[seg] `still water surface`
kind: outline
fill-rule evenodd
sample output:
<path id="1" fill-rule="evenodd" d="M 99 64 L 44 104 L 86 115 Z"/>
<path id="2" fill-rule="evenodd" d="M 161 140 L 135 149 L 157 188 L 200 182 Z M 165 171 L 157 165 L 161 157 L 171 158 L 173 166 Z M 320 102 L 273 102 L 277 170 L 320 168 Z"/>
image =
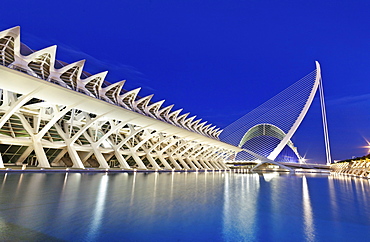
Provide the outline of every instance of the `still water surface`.
<path id="1" fill-rule="evenodd" d="M 55 241 L 61 240 L 74 241 L 363 241 L 370 238 L 370 180 L 323 175 L 294 175 L 274 173 L 262 174 L 248 174 L 216 173 L 202 173 L 70 173 L 0 173 L 0 240 Z"/>

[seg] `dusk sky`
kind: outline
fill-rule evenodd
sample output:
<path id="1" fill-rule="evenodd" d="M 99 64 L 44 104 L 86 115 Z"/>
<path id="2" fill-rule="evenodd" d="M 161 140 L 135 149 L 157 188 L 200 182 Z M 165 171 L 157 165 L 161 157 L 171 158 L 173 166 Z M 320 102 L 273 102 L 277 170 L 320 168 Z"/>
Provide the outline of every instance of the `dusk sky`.
<path id="1" fill-rule="evenodd" d="M 33 49 L 37 50 L 53 45 L 58 45 L 57 59 L 70 63 L 86 58 L 85 71 L 93 74 L 107 70 L 109 82 L 127 80 L 124 89 L 142 88 L 140 96 L 154 94 L 153 101 L 166 100 L 165 105 L 175 104 L 174 110 L 184 108 L 183 113 L 188 112 L 223 128 L 277 94 L 315 69 L 315 60 L 320 61 L 326 100 L 330 139 L 333 159 L 338 160 L 368 154 L 365 139 L 370 139 L 370 1 L 299 1 L 215 0 L 139 1 L 71 1 L 21 0 L 2 2 L 0 30 L 21 25 L 21 41 Z M 317 97 L 294 137 L 293 141 L 301 155 L 306 155 L 310 162 L 324 163 L 325 157 L 319 101 Z"/>

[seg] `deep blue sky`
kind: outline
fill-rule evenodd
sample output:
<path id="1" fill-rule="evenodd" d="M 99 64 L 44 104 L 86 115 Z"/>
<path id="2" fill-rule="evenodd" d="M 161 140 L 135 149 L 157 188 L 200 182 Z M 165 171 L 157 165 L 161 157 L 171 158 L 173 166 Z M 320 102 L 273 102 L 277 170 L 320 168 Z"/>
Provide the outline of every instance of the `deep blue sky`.
<path id="1" fill-rule="evenodd" d="M 128 1 L 119 0 L 91 1 L 61 1 L 39 0 L 31 1 L 22 0 L 14 2 L 10 1 L 2 3 L 0 30 L 6 29 L 17 25 L 21 25 L 21 41 L 34 49 L 40 49 L 54 44 L 58 45 L 57 58 L 70 63 L 82 59 L 87 59 L 85 70 L 93 74 L 102 71 L 109 70 L 107 81 L 114 82 L 126 79 L 126 90 L 142 86 L 141 96 L 154 93 L 154 101 L 166 99 L 165 105 L 175 104 L 175 110 L 180 108 L 221 127 L 226 126 L 278 93 L 299 79 L 315 69 L 315 59 L 321 63 L 326 98 L 329 129 L 333 159 L 344 159 L 366 154 L 368 150 L 360 147 L 366 145 L 364 138 L 370 139 L 370 16 L 370 1 L 299 1 L 228 0 Z M 325 157 L 319 105 L 316 99 L 314 104 L 293 139 L 300 153 L 315 162 L 324 162 Z"/>

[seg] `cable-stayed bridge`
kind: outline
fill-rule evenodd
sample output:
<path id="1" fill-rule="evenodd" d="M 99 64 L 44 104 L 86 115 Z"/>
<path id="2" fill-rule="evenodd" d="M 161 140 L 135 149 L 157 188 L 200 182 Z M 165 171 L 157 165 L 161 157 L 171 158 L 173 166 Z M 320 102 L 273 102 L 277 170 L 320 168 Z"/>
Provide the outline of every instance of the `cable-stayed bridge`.
<path id="1" fill-rule="evenodd" d="M 297 147 L 295 147 L 291 139 L 303 120 L 309 109 L 317 92 L 319 92 L 323 124 L 326 153 L 327 155 L 326 159 L 327 163 L 325 167 L 331 163 L 331 159 L 325 106 L 320 64 L 316 61 L 316 69 L 258 107 L 226 127 L 220 135 L 220 139 L 223 141 L 244 149 L 234 157 L 230 157 L 229 162 L 241 163 L 258 164 L 254 169 L 269 163 L 274 164 L 289 170 L 298 167 L 312 167 L 313 165 L 305 164 L 305 160 L 299 153 Z"/>

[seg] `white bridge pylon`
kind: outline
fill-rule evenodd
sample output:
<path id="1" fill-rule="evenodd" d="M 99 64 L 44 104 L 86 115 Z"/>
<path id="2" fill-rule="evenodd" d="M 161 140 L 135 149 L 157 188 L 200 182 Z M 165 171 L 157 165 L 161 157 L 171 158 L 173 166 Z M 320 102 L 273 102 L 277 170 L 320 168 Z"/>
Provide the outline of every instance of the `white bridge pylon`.
<path id="1" fill-rule="evenodd" d="M 309 96 L 301 112 L 296 120 L 293 125 L 283 139 L 273 151 L 267 158 L 273 160 L 275 160 L 282 150 L 287 144 L 290 139 L 291 141 L 291 139 L 293 135 L 296 131 L 306 115 L 311 105 L 318 88 L 321 80 L 321 69 L 318 61 L 316 61 L 316 76 L 313 87 Z"/>

